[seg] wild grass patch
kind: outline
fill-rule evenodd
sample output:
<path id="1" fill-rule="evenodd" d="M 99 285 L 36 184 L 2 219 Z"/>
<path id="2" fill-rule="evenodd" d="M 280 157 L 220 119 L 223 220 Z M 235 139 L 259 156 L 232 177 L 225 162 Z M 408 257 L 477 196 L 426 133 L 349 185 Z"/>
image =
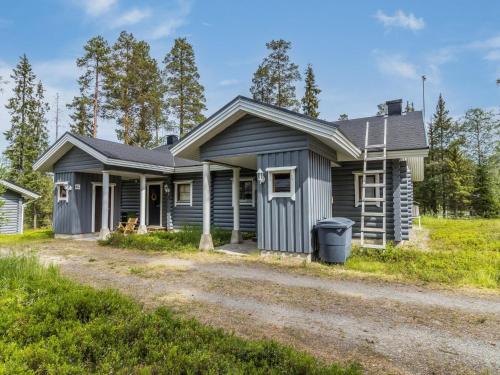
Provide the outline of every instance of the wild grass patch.
<path id="1" fill-rule="evenodd" d="M 0 234 L 0 246 L 8 246 L 12 245 L 28 243 L 33 242 L 40 242 L 50 240 L 53 238 L 53 233 L 51 229 L 38 229 L 34 230 L 26 230 L 21 234 Z"/>
<path id="2" fill-rule="evenodd" d="M 85 374 L 89 373 L 150 374 L 349 374 L 361 374 L 358 366 L 341 367 L 337 365 L 327 365 L 308 355 L 271 341 L 247 341 L 217 329 L 205 326 L 193 320 L 185 320 L 174 317 L 169 310 L 162 308 L 150 313 L 144 312 L 138 304 L 112 290 L 97 290 L 77 284 L 60 276 L 55 267 L 44 268 L 34 258 L 18 257 L 0 258 L 0 364 L 0 373 L 30 373 Z"/>
<path id="3" fill-rule="evenodd" d="M 124 235 L 118 232 L 112 233 L 108 239 L 104 241 L 100 241 L 100 244 L 120 248 L 126 248 L 155 251 L 174 251 L 178 252 L 197 251 L 202 231 L 201 227 L 191 226 L 187 226 L 179 231 L 162 231 L 154 232 L 143 235 L 129 234 L 131 235 Z M 212 237 L 214 246 L 219 246 L 229 242 L 231 235 L 230 231 L 218 228 L 212 228 Z"/>
<path id="4" fill-rule="evenodd" d="M 370 273 L 395 275 L 403 279 L 418 280 L 426 282 L 434 282 L 462 286 L 468 286 L 490 288 L 500 288 L 500 219 L 478 219 L 460 220 L 424 217 L 423 225 L 430 231 L 429 251 L 423 251 L 417 247 L 408 245 L 397 247 L 389 245 L 385 251 L 374 249 L 362 249 L 356 246 L 353 250 L 353 254 L 346 264 L 345 268 Z"/>

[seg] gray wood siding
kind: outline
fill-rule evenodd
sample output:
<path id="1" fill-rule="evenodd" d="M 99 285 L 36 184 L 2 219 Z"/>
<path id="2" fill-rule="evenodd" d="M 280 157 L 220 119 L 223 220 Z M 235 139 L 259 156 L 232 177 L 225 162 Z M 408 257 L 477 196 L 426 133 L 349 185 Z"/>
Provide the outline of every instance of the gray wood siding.
<path id="1" fill-rule="evenodd" d="M 332 183 L 333 205 L 333 216 L 346 217 L 356 222 L 353 228 L 353 238 L 360 238 L 361 206 L 355 207 L 355 195 L 354 176 L 353 172 L 358 172 L 363 170 L 363 166 L 362 161 L 356 161 L 354 162 L 344 162 L 341 167 L 336 167 L 332 168 Z M 387 199 L 386 210 L 386 219 L 387 239 L 394 239 L 394 230 L 393 187 L 391 162 L 387 161 L 386 188 Z M 367 227 L 372 226 L 382 227 L 382 217 L 371 217 L 366 219 L 365 223 Z M 366 238 L 382 238 L 380 233 L 367 233 Z M 367 206 L 367 210 L 381 211 L 378 207 L 373 207 Z M 370 168 L 381 168 L 382 164 L 381 161 L 378 167 L 373 162 Z"/>
<path id="2" fill-rule="evenodd" d="M 268 186 L 269 182 L 266 174 L 266 180 L 264 184 L 257 184 L 257 229 L 258 245 L 259 249 L 304 253 L 311 253 L 311 231 L 309 219 L 309 191 L 310 187 L 308 182 L 309 150 L 281 152 L 257 155 L 257 167 L 264 171 L 269 167 L 296 166 L 295 175 L 295 200 L 288 198 L 275 198 L 268 201 Z"/>
<path id="3" fill-rule="evenodd" d="M 192 193 L 192 206 L 174 206 L 172 210 L 172 219 L 174 228 L 178 229 L 183 227 L 185 225 L 202 225 L 202 172 L 197 173 L 175 174 L 172 181 L 193 180 Z M 172 185 L 172 198 L 174 193 L 174 188 Z M 213 187 L 212 189 L 212 195 L 213 193 Z"/>
<path id="4" fill-rule="evenodd" d="M 233 171 L 217 171 L 212 174 L 212 189 L 213 193 L 212 206 L 212 220 L 214 226 L 226 229 L 233 229 L 233 223 L 232 189 L 232 181 Z M 256 232 L 256 198 L 255 200 L 255 206 L 247 205 L 240 205 L 240 230 L 248 232 Z M 240 170 L 240 177 L 250 177 L 255 178 L 256 175 L 254 171 L 244 170 Z"/>
<path id="5" fill-rule="evenodd" d="M 401 188 L 400 165 L 400 160 L 393 160 L 392 162 L 393 180 L 393 198 L 394 220 L 394 240 L 399 243 L 402 239 L 402 234 L 401 229 L 402 223 L 401 208 L 402 204 L 401 195 Z"/>
<path id="6" fill-rule="evenodd" d="M 224 156 L 234 155 L 271 153 L 279 151 L 303 149 L 308 147 L 309 141 L 308 135 L 302 132 L 253 116 L 247 115 L 201 146 L 200 151 L 202 159 L 209 160 Z"/>
<path id="7" fill-rule="evenodd" d="M 409 201 L 409 190 L 410 178 L 409 171 L 407 165 L 405 161 L 400 161 L 400 174 L 401 196 L 401 236 L 402 240 L 408 240 L 409 238 L 410 225 L 409 222 L 411 214 L 411 207 Z"/>
<path id="8" fill-rule="evenodd" d="M 22 210 L 23 200 L 22 196 L 18 193 L 7 189 L 2 194 L 0 199 L 2 200 L 3 204 L 0 210 L 1 219 L 0 220 L 0 234 L 11 234 L 22 233 L 23 228 L 22 217 Z"/>
<path id="9" fill-rule="evenodd" d="M 53 169 L 54 173 L 67 172 L 81 171 L 88 170 L 103 170 L 103 164 L 93 157 L 76 147 L 73 147 L 63 156 L 55 163 Z"/>
<path id="10" fill-rule="evenodd" d="M 69 194 L 68 202 L 57 202 L 57 190 L 54 188 L 54 197 L 53 228 L 55 233 L 60 234 L 79 234 L 90 233 L 92 230 L 92 182 L 102 182 L 102 175 L 98 174 L 94 174 L 67 172 L 59 172 L 54 175 L 54 182 L 67 182 L 73 187 Z M 121 179 L 116 176 L 110 176 L 110 182 L 116 184 L 115 189 L 114 201 L 113 222 L 114 229 L 118 225 L 120 218 Z M 80 191 L 74 188 L 74 184 L 80 184 Z M 95 230 L 99 231 L 100 227 Z"/>

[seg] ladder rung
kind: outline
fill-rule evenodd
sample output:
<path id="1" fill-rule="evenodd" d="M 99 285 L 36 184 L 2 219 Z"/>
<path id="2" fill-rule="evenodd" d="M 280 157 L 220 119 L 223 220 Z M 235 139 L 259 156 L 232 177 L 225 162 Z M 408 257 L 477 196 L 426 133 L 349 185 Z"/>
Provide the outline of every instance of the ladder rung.
<path id="1" fill-rule="evenodd" d="M 385 187 L 385 184 L 381 183 L 366 183 L 362 185 L 366 188 L 381 187 L 381 188 Z"/>
<path id="2" fill-rule="evenodd" d="M 384 160 L 387 158 L 384 156 L 379 156 L 375 157 L 367 157 L 366 156 L 365 161 L 377 161 Z"/>
<path id="3" fill-rule="evenodd" d="M 385 216 L 385 213 L 379 212 L 366 212 L 361 214 L 363 215 L 361 216 L 372 217 L 381 217 Z"/>
<path id="4" fill-rule="evenodd" d="M 384 233 L 387 231 L 383 228 L 371 227 L 364 227 L 363 231 L 366 232 L 380 233 Z"/>
<path id="5" fill-rule="evenodd" d="M 385 148 L 386 146 L 386 144 L 371 144 L 373 145 L 368 145 L 364 148 L 367 149 L 372 149 Z"/>
<path id="6" fill-rule="evenodd" d="M 367 170 L 362 173 L 366 175 L 373 174 L 378 174 L 385 173 L 385 169 L 381 169 L 379 170 Z"/>
<path id="7" fill-rule="evenodd" d="M 366 243 L 362 245 L 364 246 L 362 247 L 366 248 L 383 249 L 385 249 L 386 246 L 381 244 L 370 244 Z"/>
<path id="8" fill-rule="evenodd" d="M 368 197 L 365 197 L 364 200 L 366 202 L 382 202 L 386 199 L 382 198 Z"/>

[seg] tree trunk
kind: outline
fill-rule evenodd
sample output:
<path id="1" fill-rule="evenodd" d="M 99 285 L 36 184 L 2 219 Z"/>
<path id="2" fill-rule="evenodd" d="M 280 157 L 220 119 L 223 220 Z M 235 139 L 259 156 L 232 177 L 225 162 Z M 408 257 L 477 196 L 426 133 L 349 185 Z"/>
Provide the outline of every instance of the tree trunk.
<path id="1" fill-rule="evenodd" d="M 100 62 L 96 61 L 95 76 L 95 86 L 94 101 L 93 126 L 92 130 L 93 138 L 97 138 L 97 121 L 98 105 L 99 85 L 99 63 Z"/>

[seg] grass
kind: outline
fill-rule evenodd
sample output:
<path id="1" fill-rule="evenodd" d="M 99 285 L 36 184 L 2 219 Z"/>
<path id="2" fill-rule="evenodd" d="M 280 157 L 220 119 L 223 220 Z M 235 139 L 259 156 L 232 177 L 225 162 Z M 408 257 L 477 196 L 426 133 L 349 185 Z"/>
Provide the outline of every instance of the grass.
<path id="1" fill-rule="evenodd" d="M 458 286 L 465 286 L 496 289 L 500 287 L 500 219 L 468 219 L 464 220 L 424 217 L 423 222 L 424 228 L 429 229 L 430 239 L 427 250 L 423 250 L 413 245 L 409 245 L 397 247 L 390 246 L 384 251 L 372 249 L 361 249 L 357 246 L 353 250 L 353 255 L 347 262 L 344 268 L 353 270 L 382 275 L 391 275 L 401 279 L 440 283 Z"/>
<path id="2" fill-rule="evenodd" d="M 149 233 L 145 235 L 138 235 L 134 234 L 128 235 L 124 235 L 118 232 L 112 233 L 108 239 L 104 241 L 100 241 L 100 244 L 120 248 L 130 248 L 142 250 L 159 251 L 174 251 L 178 252 L 189 251 L 197 251 L 202 231 L 200 227 L 192 226 L 185 226 L 182 230 L 174 232 L 172 231 L 165 232 L 161 231 Z M 231 237 L 231 231 L 225 230 L 218 228 L 212 228 L 212 237 L 214 246 L 219 246 L 229 242 Z"/>
<path id="3" fill-rule="evenodd" d="M 309 355 L 271 341 L 249 341 L 210 327 L 205 326 L 193 320 L 184 320 L 176 317 L 167 309 L 161 308 L 152 312 L 144 312 L 138 304 L 114 291 L 108 290 L 96 290 L 90 287 L 80 285 L 62 277 L 55 267 L 44 268 L 34 258 L 9 256 L 0 259 L 0 373 L 47 374 L 86 374 L 90 373 L 147 374 L 361 374 L 361 369 L 356 365 L 341 367 L 335 364 L 327 365 Z"/>
<path id="4" fill-rule="evenodd" d="M 49 240 L 53 238 L 53 233 L 51 229 L 37 229 L 35 230 L 26 230 L 21 234 L 4 234 L 0 235 L 0 246 L 8 246 L 33 242 L 39 242 Z"/>

